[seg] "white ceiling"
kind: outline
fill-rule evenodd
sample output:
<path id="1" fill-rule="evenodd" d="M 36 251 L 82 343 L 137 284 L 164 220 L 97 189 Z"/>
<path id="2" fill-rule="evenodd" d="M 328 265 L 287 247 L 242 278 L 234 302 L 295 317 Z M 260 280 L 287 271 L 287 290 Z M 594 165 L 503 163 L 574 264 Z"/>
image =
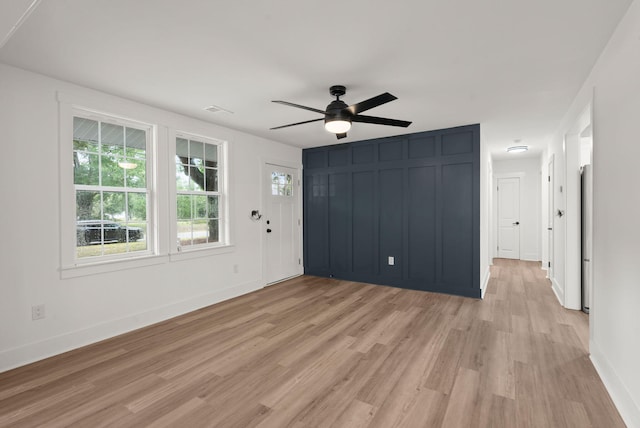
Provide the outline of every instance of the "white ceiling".
<path id="1" fill-rule="evenodd" d="M 365 114 L 414 121 L 408 129 L 355 123 L 345 142 L 476 123 L 481 123 L 483 144 L 489 144 L 494 158 L 504 157 L 504 150 L 517 139 L 532 148 L 528 155 L 540 154 L 632 0 L 365 0 L 322 1 L 284 0 L 256 1 L 172 0 L 13 0 L 0 3 L 0 62 L 27 69 L 295 146 L 310 147 L 338 143 L 334 136 L 323 130 L 322 121 L 274 131 L 270 127 L 317 118 L 315 113 L 269 102 L 283 100 L 322 109 L 332 100 L 328 87 L 339 83 L 348 87 L 344 101 L 350 105 L 387 91 L 400 99 L 371 110 Z M 234 112 L 212 114 L 202 109 L 213 104 Z"/>

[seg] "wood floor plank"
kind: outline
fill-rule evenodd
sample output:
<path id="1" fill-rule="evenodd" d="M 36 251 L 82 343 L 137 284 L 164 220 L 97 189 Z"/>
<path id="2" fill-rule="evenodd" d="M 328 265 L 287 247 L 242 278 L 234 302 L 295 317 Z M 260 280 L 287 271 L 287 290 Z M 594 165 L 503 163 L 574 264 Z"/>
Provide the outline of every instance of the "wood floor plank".
<path id="1" fill-rule="evenodd" d="M 480 376 L 477 371 L 468 369 L 460 366 L 454 385 L 442 426 L 456 428 L 461 428 L 473 426 L 474 422 L 472 409 L 475 409 L 479 396 L 479 386 Z"/>
<path id="2" fill-rule="evenodd" d="M 364 428 L 370 426 L 371 420 L 375 414 L 375 408 L 368 404 L 355 399 L 348 404 L 348 405 L 343 412 L 339 415 L 334 424 L 336 428 L 344 427 L 345 428 Z"/>
<path id="3" fill-rule="evenodd" d="M 484 300 L 306 276 L 299 277 L 120 336 L 0 374 L 0 427 L 116 427 L 165 426 L 204 427 L 426 427 L 625 427 L 588 356 L 588 315 L 561 308 L 539 263 L 495 259 Z"/>

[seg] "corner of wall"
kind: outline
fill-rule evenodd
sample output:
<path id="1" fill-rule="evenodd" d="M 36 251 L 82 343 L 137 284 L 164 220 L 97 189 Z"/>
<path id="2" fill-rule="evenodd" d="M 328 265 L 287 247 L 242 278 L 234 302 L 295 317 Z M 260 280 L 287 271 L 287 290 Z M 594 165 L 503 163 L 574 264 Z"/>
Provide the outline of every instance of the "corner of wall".
<path id="1" fill-rule="evenodd" d="M 484 299 L 484 296 L 488 287 L 489 282 L 490 278 L 490 266 L 487 266 L 482 280 L 481 287 L 481 298 Z"/>
<path id="2" fill-rule="evenodd" d="M 625 385 L 605 356 L 595 341 L 591 340 L 589 344 L 590 354 L 590 358 L 596 370 L 607 390 L 626 425 L 629 427 L 640 427 L 640 405 L 634 401 L 634 399 Z"/>
<path id="3" fill-rule="evenodd" d="M 564 291 L 554 277 L 551 281 L 552 283 L 552 289 L 558 300 L 560 304 L 560 305 L 564 307 Z"/>

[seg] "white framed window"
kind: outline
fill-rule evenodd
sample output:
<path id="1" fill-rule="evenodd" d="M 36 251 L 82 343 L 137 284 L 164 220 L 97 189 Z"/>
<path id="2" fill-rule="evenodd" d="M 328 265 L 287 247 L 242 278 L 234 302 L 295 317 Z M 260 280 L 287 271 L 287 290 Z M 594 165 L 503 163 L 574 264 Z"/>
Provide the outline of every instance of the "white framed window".
<path id="1" fill-rule="evenodd" d="M 66 201 L 74 201 L 72 207 L 64 207 L 67 218 L 63 220 L 67 226 L 63 231 L 73 229 L 73 242 L 69 242 L 71 233 L 67 234 L 67 249 L 73 248 L 73 255 L 63 255 L 63 267 L 78 266 L 150 256 L 154 254 L 153 235 L 153 211 L 151 207 L 153 159 L 152 140 L 154 132 L 151 125 L 74 107 L 70 109 L 71 121 L 71 131 L 63 134 L 67 137 L 62 155 L 71 158 L 62 165 L 73 170 L 63 172 L 62 177 L 68 177 L 74 193 Z"/>
<path id="2" fill-rule="evenodd" d="M 206 137 L 181 132 L 177 132 L 175 140 L 175 154 L 174 158 L 175 172 L 175 222 L 174 226 L 177 252 L 227 246 L 229 242 L 227 219 L 226 164 L 226 149 L 225 142 Z"/>
<path id="3" fill-rule="evenodd" d="M 228 145 L 226 141 L 178 131 L 170 124 L 160 125 L 154 120 L 155 113 L 131 104 L 102 98 L 78 97 L 58 92 L 60 126 L 59 130 L 60 200 L 60 278 L 70 278 L 227 253 L 233 251 L 228 210 L 231 206 L 228 188 Z M 178 119 L 182 126 L 200 127 L 199 123 Z M 90 107 L 97 104 L 104 105 L 104 110 Z"/>

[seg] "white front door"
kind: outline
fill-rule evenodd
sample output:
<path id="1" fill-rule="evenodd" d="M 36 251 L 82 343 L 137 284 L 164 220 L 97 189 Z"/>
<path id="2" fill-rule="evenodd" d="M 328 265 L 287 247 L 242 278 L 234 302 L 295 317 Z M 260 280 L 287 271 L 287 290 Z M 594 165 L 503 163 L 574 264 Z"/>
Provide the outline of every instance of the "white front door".
<path id="1" fill-rule="evenodd" d="M 520 220 L 520 198 L 519 189 L 520 179 L 517 177 L 499 178 L 497 182 L 498 208 L 498 258 L 520 259 Z"/>
<path id="2" fill-rule="evenodd" d="M 299 214 L 300 186 L 297 170 L 289 167 L 267 163 L 264 168 L 265 194 L 265 212 L 263 220 L 263 232 L 266 236 L 265 253 L 265 272 L 267 284 L 274 283 L 301 273 L 300 236 L 300 221 Z"/>

